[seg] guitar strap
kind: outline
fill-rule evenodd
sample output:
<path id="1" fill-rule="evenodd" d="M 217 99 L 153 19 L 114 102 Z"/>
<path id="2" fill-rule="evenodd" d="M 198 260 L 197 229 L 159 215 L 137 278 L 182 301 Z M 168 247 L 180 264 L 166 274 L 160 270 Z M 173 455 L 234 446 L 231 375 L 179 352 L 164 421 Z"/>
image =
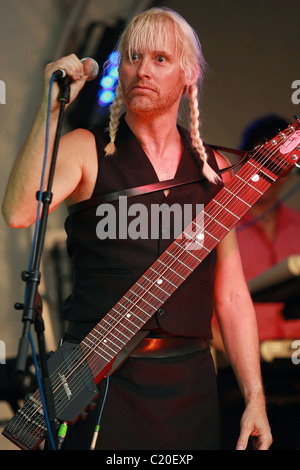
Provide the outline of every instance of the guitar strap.
<path id="1" fill-rule="evenodd" d="M 127 197 L 129 198 L 147 194 L 153 192 L 169 189 L 183 185 L 189 184 L 205 180 L 204 176 L 193 177 L 187 178 L 175 178 L 173 179 L 123 190 L 114 192 L 96 195 L 88 200 L 80 202 L 69 207 L 68 211 L 70 215 L 81 210 L 93 207 L 103 203 L 111 202 L 118 199 L 120 197 Z M 139 330 L 124 348 L 120 352 L 116 357 L 109 373 L 113 373 L 130 355 L 135 348 L 150 332 L 146 330 Z M 227 172 L 242 164 L 248 153 L 243 151 L 220 146 L 210 145 L 212 149 L 228 152 L 242 157 L 242 159 L 237 163 L 220 170 L 216 173 L 221 174 Z"/>
<path id="2" fill-rule="evenodd" d="M 110 202 L 119 198 L 120 197 L 132 197 L 145 194 L 156 191 L 168 189 L 182 185 L 194 183 L 206 179 L 202 175 L 201 177 L 188 179 L 184 178 L 176 178 L 152 184 L 136 187 L 121 191 L 98 195 L 92 198 L 91 205 L 98 204 L 106 202 Z M 140 342 L 149 334 L 149 330 L 139 330 L 134 336 L 115 358 L 109 374 L 111 374 L 117 370 L 125 361 Z M 233 153 L 243 157 L 242 161 L 218 171 L 219 175 L 234 168 L 242 163 L 247 153 L 242 151 L 237 150 L 224 147 L 210 145 L 210 147 L 215 149 Z"/>
<path id="3" fill-rule="evenodd" d="M 69 215 L 73 214 L 81 210 L 97 206 L 100 204 L 114 201 L 121 197 L 128 198 L 135 197 L 139 195 L 143 195 L 154 192 L 168 189 L 205 180 L 205 176 L 200 176 L 196 177 L 194 176 L 189 178 L 176 178 L 155 183 L 149 184 L 114 192 L 95 195 L 88 200 L 80 202 L 69 207 L 68 209 Z M 216 172 L 220 175 L 235 168 L 243 163 L 245 159 L 249 157 L 249 152 L 241 151 L 225 147 L 210 145 L 211 148 L 232 153 L 242 157 L 242 160 L 235 164 L 219 170 Z"/>

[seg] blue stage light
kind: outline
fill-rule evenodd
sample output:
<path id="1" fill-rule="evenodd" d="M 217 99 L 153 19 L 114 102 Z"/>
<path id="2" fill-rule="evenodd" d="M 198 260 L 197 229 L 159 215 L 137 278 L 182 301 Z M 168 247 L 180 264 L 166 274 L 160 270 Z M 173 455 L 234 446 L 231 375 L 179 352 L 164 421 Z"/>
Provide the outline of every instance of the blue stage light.
<path id="1" fill-rule="evenodd" d="M 105 76 L 101 79 L 100 84 L 104 89 L 109 89 L 115 86 L 115 81 L 112 77 L 108 76 Z"/>
<path id="2" fill-rule="evenodd" d="M 98 100 L 99 106 L 104 107 L 109 106 L 112 102 L 115 96 L 115 91 L 118 84 L 119 74 L 118 68 L 119 64 L 119 52 L 112 52 L 109 56 L 107 62 L 105 63 L 103 72 L 104 74 L 100 82 L 100 87 L 98 94 Z"/>
<path id="3" fill-rule="evenodd" d="M 113 65 L 118 66 L 119 64 L 119 60 L 120 56 L 118 52 L 115 51 L 113 52 L 109 55 L 109 62 Z"/>
<path id="4" fill-rule="evenodd" d="M 113 67 L 109 70 L 108 74 L 109 72 L 109 76 L 116 80 L 118 79 L 119 74 L 118 67 Z"/>
<path id="5" fill-rule="evenodd" d="M 113 91 L 109 90 L 105 91 L 103 91 L 99 93 L 99 105 L 101 106 L 105 106 L 109 104 L 113 101 L 115 94 Z"/>

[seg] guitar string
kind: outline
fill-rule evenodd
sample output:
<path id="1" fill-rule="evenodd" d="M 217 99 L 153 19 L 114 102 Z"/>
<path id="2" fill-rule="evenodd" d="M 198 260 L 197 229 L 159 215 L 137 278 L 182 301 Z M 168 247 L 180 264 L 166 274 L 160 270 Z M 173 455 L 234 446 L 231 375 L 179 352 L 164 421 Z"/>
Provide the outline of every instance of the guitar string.
<path id="1" fill-rule="evenodd" d="M 127 309 L 125 305 L 121 305 L 123 306 L 121 307 L 126 309 L 126 312 L 128 312 L 128 306 Z M 89 349 L 90 349 L 90 346 L 88 345 L 84 345 Z M 282 141 L 278 144 L 282 145 Z M 223 210 L 223 206 L 222 209 L 220 210 Z M 258 170 L 257 167 L 256 170 Z M 100 338 L 103 339 L 103 337 Z M 276 150 L 276 149 L 275 148 L 275 150 Z M 252 174 L 252 176 L 253 176 L 253 175 Z M 138 295 L 138 294 L 137 293 L 137 295 Z M 128 300 L 128 299 L 127 298 L 127 300 Z M 130 305 L 130 307 L 131 307 L 131 306 Z M 110 324 L 110 326 L 111 326 L 111 325 Z M 101 334 L 101 333 L 100 332 L 100 334 Z"/>
<path id="2" fill-rule="evenodd" d="M 125 304 L 124 306 L 123 304 L 122 307 L 126 308 Z M 282 142 L 279 143 L 282 144 Z M 87 347 L 89 347 L 88 345 Z M 256 170 L 257 170 L 257 169 L 256 168 Z M 223 211 L 223 208 L 222 209 Z M 169 266 L 168 265 L 168 267 L 169 267 Z M 137 295 L 138 295 L 138 294 L 137 293 Z M 128 300 L 128 299 L 127 298 L 127 300 Z"/>
<path id="3" fill-rule="evenodd" d="M 125 304 L 124 306 L 123 304 L 122 307 L 126 308 Z M 281 141 L 281 143 L 282 143 L 282 142 Z M 223 210 L 223 209 L 222 208 L 222 210 Z"/>

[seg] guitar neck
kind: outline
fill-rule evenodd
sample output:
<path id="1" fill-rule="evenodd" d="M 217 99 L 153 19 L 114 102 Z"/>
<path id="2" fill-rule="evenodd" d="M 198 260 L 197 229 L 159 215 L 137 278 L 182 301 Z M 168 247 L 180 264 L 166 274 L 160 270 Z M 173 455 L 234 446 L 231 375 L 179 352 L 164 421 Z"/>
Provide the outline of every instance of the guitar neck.
<path id="1" fill-rule="evenodd" d="M 286 175 L 299 160 L 300 148 L 300 139 L 299 122 L 297 121 L 269 142 L 255 151 L 241 169 L 181 234 L 107 314 L 83 340 L 79 345 L 64 343 L 48 360 L 57 420 L 73 423 L 97 394 L 96 385 L 110 369 L 110 365 L 118 354 L 159 308 L 187 278 L 255 203 L 279 177 Z M 3 431 L 3 435 L 23 449 L 35 449 L 45 438 L 47 430 L 39 391 L 36 391 L 26 404 L 19 410 Z"/>
<path id="2" fill-rule="evenodd" d="M 299 126 L 297 122 L 283 133 L 257 150 L 230 181 L 216 196 L 169 247 L 148 269 L 84 339 L 80 344 L 95 380 L 105 365 L 109 364 L 160 307 L 188 277 L 204 259 L 232 229 L 244 215 L 278 178 L 288 173 L 299 158 L 300 131 L 294 131 Z"/>

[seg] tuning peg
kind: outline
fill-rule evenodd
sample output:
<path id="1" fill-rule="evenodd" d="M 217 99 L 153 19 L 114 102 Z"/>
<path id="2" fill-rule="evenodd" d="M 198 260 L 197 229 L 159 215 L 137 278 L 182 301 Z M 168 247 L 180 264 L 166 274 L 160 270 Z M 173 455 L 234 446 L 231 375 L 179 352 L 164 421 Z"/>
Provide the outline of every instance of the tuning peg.
<path id="1" fill-rule="evenodd" d="M 25 395 L 24 400 L 26 402 L 30 400 L 30 399 L 33 395 L 33 393 L 29 393 Z"/>

